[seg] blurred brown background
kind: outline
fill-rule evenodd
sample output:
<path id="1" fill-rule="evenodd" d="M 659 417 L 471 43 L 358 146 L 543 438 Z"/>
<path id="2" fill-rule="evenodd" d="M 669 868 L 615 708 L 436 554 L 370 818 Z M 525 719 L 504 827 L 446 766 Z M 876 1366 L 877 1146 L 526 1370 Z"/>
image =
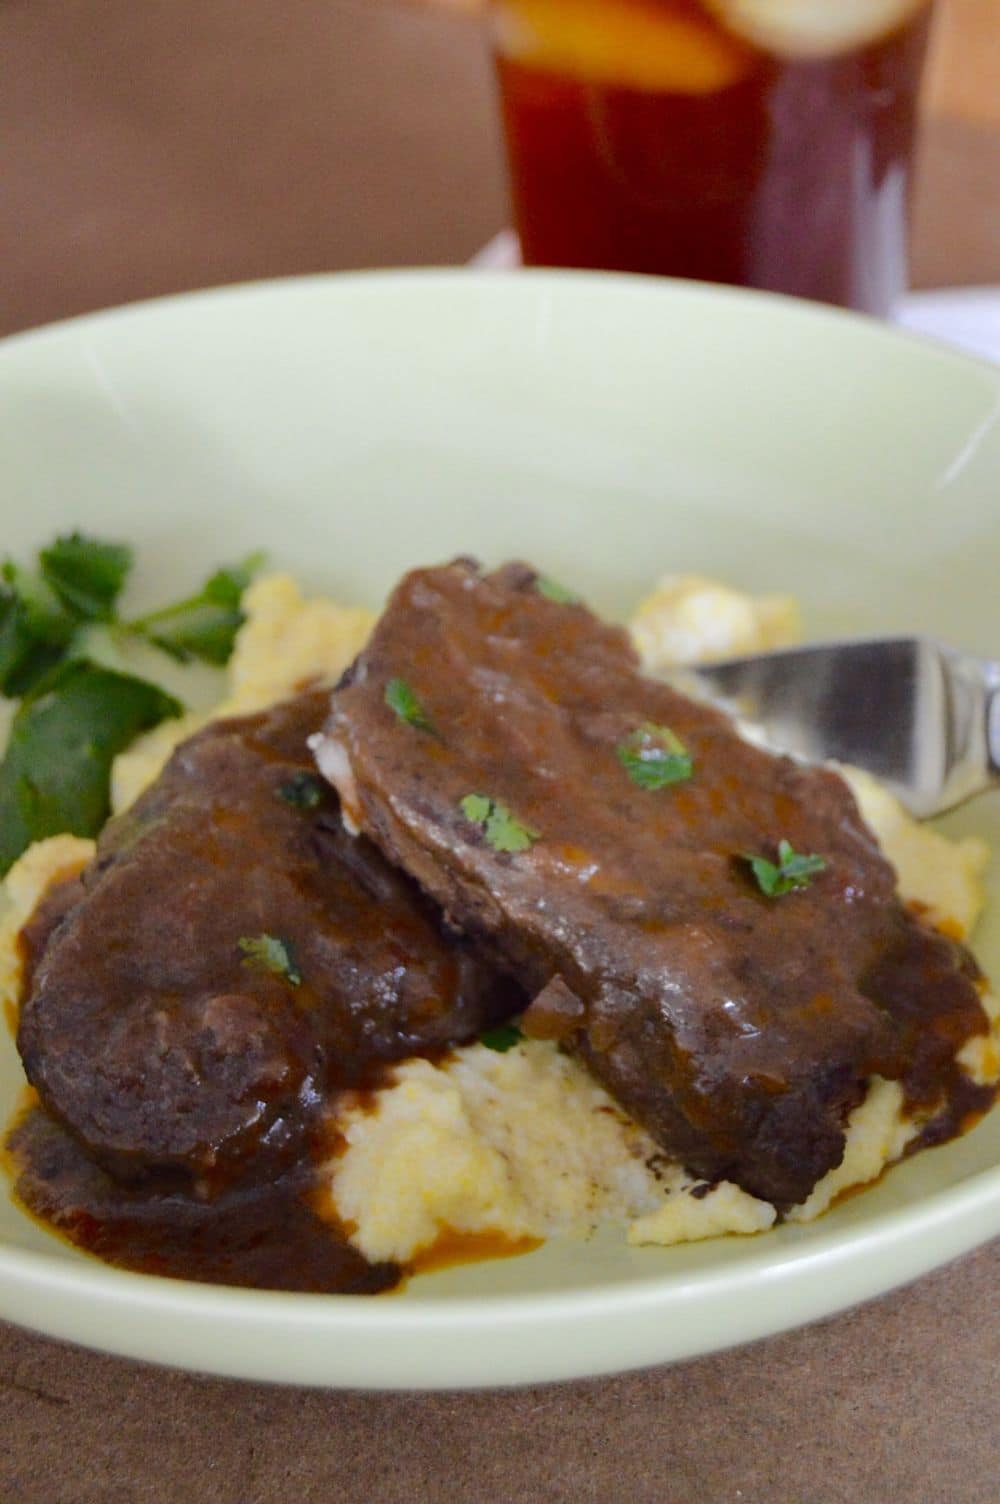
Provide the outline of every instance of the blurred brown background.
<path id="1" fill-rule="evenodd" d="M 359 1499 L 368 1504 L 619 1504 L 889 1504 L 996 1504 L 997 1282 L 1000 1242 L 925 1280 L 823 1324 L 694 1363 L 570 1386 L 464 1395 L 314 1394 L 179 1374 L 82 1352 L 0 1324 L 0 1502 L 11 1504 L 262 1504 Z M 122 300 L 241 278 L 339 267 L 465 260 L 507 220 L 503 165 L 487 49 L 473 0 L 427 5 L 378 0 L 0 0 L 0 333 Z M 942 0 L 918 193 L 914 274 L 919 285 L 1000 281 L 1000 0 Z"/>
<path id="2" fill-rule="evenodd" d="M 0 0 L 0 333 L 95 307 L 178 289 L 274 274 L 374 265 L 464 261 L 507 220 L 503 163 L 488 54 L 475 0 L 423 5 L 396 0 Z M 913 279 L 919 286 L 1000 281 L 1000 0 L 941 0 L 918 193 Z"/>

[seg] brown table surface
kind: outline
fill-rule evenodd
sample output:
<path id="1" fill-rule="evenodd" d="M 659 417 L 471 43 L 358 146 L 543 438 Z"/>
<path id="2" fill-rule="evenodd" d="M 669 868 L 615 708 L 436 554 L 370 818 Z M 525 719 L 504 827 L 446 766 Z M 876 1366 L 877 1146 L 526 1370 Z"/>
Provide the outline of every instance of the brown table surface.
<path id="1" fill-rule="evenodd" d="M 521 1392 L 384 1396 L 280 1390 L 155 1370 L 0 1328 L 0 1504 L 281 1503 L 349 1499 L 368 1504 L 564 1500 L 680 1504 L 996 1504 L 1000 1497 L 995 1397 L 1000 1372 L 999 1243 L 905 1289 L 826 1323 L 727 1354 L 642 1374 Z M 377 0 L 9 0 L 0 6 L 0 333 L 119 301 L 218 282 L 325 268 L 464 260 L 506 222 L 507 210 L 489 63 L 475 16 Z M 948 0 L 928 89 L 913 263 L 916 286 L 1000 282 L 1000 0 Z"/>

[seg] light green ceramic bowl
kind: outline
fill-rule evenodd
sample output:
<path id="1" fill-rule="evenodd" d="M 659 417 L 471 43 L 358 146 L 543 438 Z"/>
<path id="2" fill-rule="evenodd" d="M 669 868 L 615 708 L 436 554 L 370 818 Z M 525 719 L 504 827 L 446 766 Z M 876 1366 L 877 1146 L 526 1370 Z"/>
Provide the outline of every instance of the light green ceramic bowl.
<path id="1" fill-rule="evenodd" d="M 407 566 L 470 551 L 490 562 L 523 555 L 578 588 L 598 608 L 623 615 L 661 570 L 703 570 L 754 590 L 794 590 L 812 633 L 926 630 L 962 647 L 1000 657 L 1000 371 L 863 320 L 788 301 L 685 284 L 590 275 L 454 272 L 322 278 L 234 289 L 116 311 L 17 338 L 0 347 L 0 445 L 6 550 L 22 554 L 71 524 L 136 542 L 139 594 L 162 597 L 195 581 L 209 564 L 261 545 L 311 586 L 374 605 Z M 372 1299 L 246 1292 L 129 1275 L 69 1251 L 4 1201 L 0 1205 L 0 1315 L 48 1333 L 137 1357 L 230 1375 L 328 1385 L 419 1387 L 505 1384 L 591 1374 L 699 1354 L 820 1317 L 912 1278 L 1000 1232 L 1000 1113 L 959 1142 L 917 1157 L 813 1225 L 669 1250 L 628 1249 L 619 1235 L 550 1244 L 525 1257 L 415 1278 L 402 1294 Z M 951 817 L 951 829 L 984 834 L 1000 851 L 1000 800 L 992 796 Z M 977 942 L 982 962 L 1000 976 L 1000 894 L 994 870 L 993 905 Z M 0 1044 L 0 1110 L 9 1109 L 22 1080 L 14 1047 Z"/>

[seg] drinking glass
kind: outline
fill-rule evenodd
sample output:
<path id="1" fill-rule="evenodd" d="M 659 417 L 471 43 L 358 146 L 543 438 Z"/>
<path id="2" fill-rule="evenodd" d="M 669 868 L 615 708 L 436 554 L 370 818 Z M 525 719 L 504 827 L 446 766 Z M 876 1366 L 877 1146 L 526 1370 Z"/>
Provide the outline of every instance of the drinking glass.
<path id="1" fill-rule="evenodd" d="M 774 290 L 885 315 L 905 289 L 909 188 L 918 94 L 932 10 L 931 0 L 492 0 L 492 19 L 516 219 L 525 263 L 660 273 Z"/>

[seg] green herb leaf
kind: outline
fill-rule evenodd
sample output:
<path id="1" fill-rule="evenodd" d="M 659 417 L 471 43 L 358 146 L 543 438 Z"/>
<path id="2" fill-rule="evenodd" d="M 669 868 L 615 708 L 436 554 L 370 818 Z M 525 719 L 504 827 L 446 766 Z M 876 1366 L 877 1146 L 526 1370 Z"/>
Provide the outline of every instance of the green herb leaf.
<path id="1" fill-rule="evenodd" d="M 7 561 L 0 571 L 0 694 L 24 700 L 13 721 L 8 747 L 0 767 L 0 873 L 35 839 L 62 832 L 96 836 L 109 812 L 110 761 L 139 734 L 183 710 L 178 701 L 152 680 L 171 666 L 150 649 L 149 643 L 182 661 L 196 655 L 219 665 L 228 659 L 241 618 L 241 595 L 260 559 L 255 555 L 233 568 L 216 571 L 196 597 L 130 624 L 118 622 L 115 605 L 132 563 L 131 549 L 73 532 L 40 551 L 38 571 Z"/>
<path id="2" fill-rule="evenodd" d="M 506 807 L 496 803 L 485 823 L 485 833 L 488 843 L 498 852 L 518 853 L 527 849 L 539 838 L 539 832 L 516 819 Z"/>
<path id="3" fill-rule="evenodd" d="M 483 830 L 487 841 L 497 852 L 517 853 L 527 849 L 539 838 L 540 833 L 515 818 L 506 806 L 483 795 L 469 794 L 462 799 L 459 806 L 465 818 Z"/>
<path id="4" fill-rule="evenodd" d="M 95 620 L 112 620 L 115 604 L 132 564 L 132 550 L 124 545 L 105 542 L 75 532 L 70 535 L 57 538 L 53 544 L 39 553 L 39 562 L 46 582 L 70 611 L 80 618 Z"/>
<path id="5" fill-rule="evenodd" d="M 295 987 L 301 984 L 302 978 L 289 943 L 278 937 L 265 933 L 252 937 L 243 937 L 238 940 L 238 947 L 244 958 L 244 965 L 267 971 L 282 977 Z"/>
<path id="6" fill-rule="evenodd" d="M 387 682 L 384 693 L 385 704 L 403 721 L 417 729 L 430 732 L 435 729 L 417 696 L 409 684 L 401 678 L 392 678 Z"/>
<path id="7" fill-rule="evenodd" d="M 318 776 L 306 771 L 300 771 L 276 790 L 279 797 L 296 809 L 309 810 L 317 808 L 326 798 L 327 786 Z"/>
<path id="8" fill-rule="evenodd" d="M 14 718 L 7 748 L 0 766 L 0 874 L 4 873 L 31 842 L 66 831 L 80 836 L 96 836 L 109 815 L 109 778 L 111 762 L 138 734 L 181 712 L 180 703 L 153 684 L 80 663 L 69 663 L 58 669 L 31 699 L 22 704 Z"/>
<path id="9" fill-rule="evenodd" d="M 9 592 L 0 593 L 0 693 L 9 698 L 17 698 L 26 693 L 47 674 L 59 659 L 63 650 L 61 646 L 48 644 L 33 632 L 21 603 Z"/>
<path id="10" fill-rule="evenodd" d="M 204 598 L 214 604 L 235 608 L 240 605 L 243 593 L 266 562 L 266 556 L 263 550 L 256 550 L 234 566 L 223 566 L 210 576 L 203 590 Z"/>
<path id="11" fill-rule="evenodd" d="M 460 802 L 461 811 L 469 821 L 484 827 L 494 807 L 493 802 L 486 796 L 472 794 L 464 797 Z"/>
<path id="12" fill-rule="evenodd" d="M 744 853 L 744 858 L 749 864 L 759 888 L 767 897 L 777 897 L 808 886 L 813 877 L 824 871 L 827 865 L 826 860 L 815 854 L 807 855 L 796 853 L 788 841 L 783 839 L 779 842 L 777 863 L 750 853 Z"/>
<path id="13" fill-rule="evenodd" d="M 41 575 L 7 560 L 0 571 L 4 583 L 0 588 L 0 692 L 10 698 L 17 698 L 31 690 L 53 667 L 71 639 L 78 621 L 65 610 L 60 600 Z"/>
<path id="14" fill-rule="evenodd" d="M 675 733 L 668 727 L 645 723 L 619 744 L 616 750 L 619 760 L 633 782 L 645 790 L 657 791 L 691 778 L 693 771 L 693 759 Z"/>
<path id="15" fill-rule="evenodd" d="M 15 699 L 33 691 L 58 662 L 80 625 L 95 619 L 112 619 L 114 603 L 131 563 L 131 551 L 118 545 L 107 544 L 75 534 L 60 538 L 39 553 L 39 570 L 27 569 L 8 559 L 2 566 L 0 592 L 0 693 Z"/>
<path id="16" fill-rule="evenodd" d="M 157 621 L 146 628 L 146 634 L 154 644 L 182 663 L 195 658 L 222 667 L 231 655 L 236 635 L 244 619 L 240 611 L 211 604 L 191 602 L 180 608 L 172 608 L 169 614 L 163 613 Z"/>
<path id="17" fill-rule="evenodd" d="M 237 565 L 218 570 L 207 580 L 201 591 L 183 601 L 151 613 L 128 624 L 130 630 L 141 634 L 182 663 L 197 658 L 218 666 L 224 665 L 231 655 L 236 634 L 244 620 L 240 605 L 243 592 L 263 562 L 264 555 L 256 552 Z"/>
<path id="18" fill-rule="evenodd" d="M 535 579 L 535 588 L 546 598 L 554 603 L 568 605 L 579 603 L 579 597 L 550 576 L 542 575 L 537 575 Z"/>
<path id="19" fill-rule="evenodd" d="M 66 610 L 58 596 L 41 574 L 22 567 L 8 559 L 2 566 L 2 576 L 12 598 L 21 609 L 26 627 L 36 639 L 60 643 L 68 641 L 77 623 L 75 617 Z"/>
<path id="20" fill-rule="evenodd" d="M 94 622 L 80 626 L 65 650 L 66 661 L 84 661 L 113 673 L 158 685 L 170 693 L 184 677 L 183 670 L 179 670 L 175 660 L 145 638 L 133 633 L 117 622 Z"/>
<path id="21" fill-rule="evenodd" d="M 525 1038 L 519 1027 L 512 1023 L 506 1023 L 485 1031 L 479 1035 L 479 1042 L 489 1049 L 504 1054 Z"/>

